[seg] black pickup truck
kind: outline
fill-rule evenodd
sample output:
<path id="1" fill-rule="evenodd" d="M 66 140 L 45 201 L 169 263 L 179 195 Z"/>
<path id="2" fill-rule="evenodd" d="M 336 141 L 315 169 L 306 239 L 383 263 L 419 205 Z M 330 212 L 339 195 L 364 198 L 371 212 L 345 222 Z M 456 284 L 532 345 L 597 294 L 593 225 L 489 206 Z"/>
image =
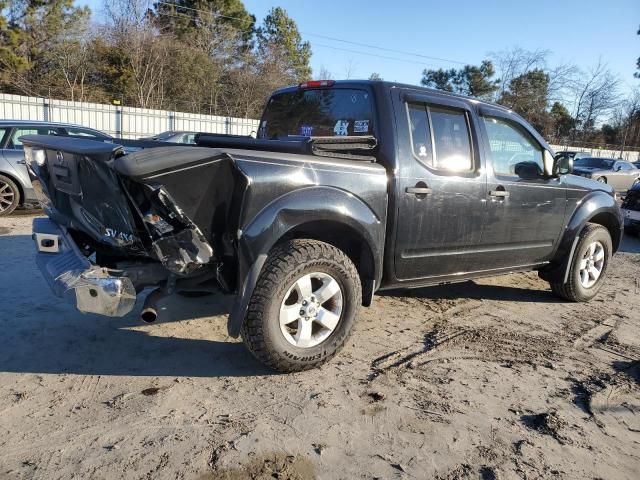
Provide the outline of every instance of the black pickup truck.
<path id="1" fill-rule="evenodd" d="M 230 336 L 241 336 L 255 357 L 280 371 L 297 371 L 323 364 L 341 348 L 350 332 L 360 305 L 369 306 L 377 290 L 447 283 L 509 272 L 535 270 L 549 282 L 554 293 L 570 301 L 586 301 L 596 295 L 621 240 L 623 221 L 611 186 L 571 174 L 571 159 L 555 158 L 545 140 L 519 116 L 503 107 L 443 92 L 380 81 L 314 81 L 276 91 L 267 103 L 256 138 L 199 134 L 196 146 L 163 146 L 126 154 L 120 146 L 85 140 L 39 136 L 22 137 L 33 183 L 49 218 L 34 219 L 33 229 L 38 265 L 56 294 L 74 297 L 78 310 L 112 316 L 129 314 L 143 289 L 151 288 L 140 314 L 145 322 L 157 319 L 157 301 L 170 294 L 218 289 L 237 295 L 227 324 Z"/>

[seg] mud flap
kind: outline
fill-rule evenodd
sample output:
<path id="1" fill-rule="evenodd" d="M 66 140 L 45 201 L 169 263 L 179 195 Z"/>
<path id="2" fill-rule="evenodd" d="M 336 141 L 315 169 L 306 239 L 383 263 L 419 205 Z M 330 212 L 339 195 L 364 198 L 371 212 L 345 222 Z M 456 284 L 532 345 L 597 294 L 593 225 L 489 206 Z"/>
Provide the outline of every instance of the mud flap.
<path id="1" fill-rule="evenodd" d="M 249 270 L 237 295 L 228 319 L 227 327 L 229 336 L 236 338 L 239 336 L 246 314 L 250 300 L 265 262 L 267 258 L 267 254 L 260 254 Z"/>

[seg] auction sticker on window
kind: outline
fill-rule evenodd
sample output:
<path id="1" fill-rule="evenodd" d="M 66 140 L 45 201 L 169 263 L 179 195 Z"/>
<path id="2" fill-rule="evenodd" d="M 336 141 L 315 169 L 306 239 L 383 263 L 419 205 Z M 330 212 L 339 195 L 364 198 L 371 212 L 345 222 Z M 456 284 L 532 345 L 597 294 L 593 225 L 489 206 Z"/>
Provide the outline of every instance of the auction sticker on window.
<path id="1" fill-rule="evenodd" d="M 349 121 L 345 120 L 338 120 L 335 125 L 334 128 L 334 134 L 337 136 L 346 136 L 348 135 L 348 131 Z"/>
<path id="2" fill-rule="evenodd" d="M 369 120 L 356 120 L 354 123 L 354 133 L 367 133 L 369 130 Z"/>

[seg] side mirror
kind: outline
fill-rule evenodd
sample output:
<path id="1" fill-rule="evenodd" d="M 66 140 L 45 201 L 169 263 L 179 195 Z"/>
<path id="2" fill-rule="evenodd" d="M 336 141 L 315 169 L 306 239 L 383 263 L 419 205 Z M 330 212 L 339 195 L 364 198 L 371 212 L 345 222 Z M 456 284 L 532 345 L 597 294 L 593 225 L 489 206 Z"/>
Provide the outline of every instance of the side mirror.
<path id="1" fill-rule="evenodd" d="M 573 169 L 573 159 L 564 155 L 562 155 L 555 158 L 553 164 L 553 170 L 552 172 L 553 176 L 557 176 L 564 175 L 572 173 Z"/>
<path id="2" fill-rule="evenodd" d="M 536 162 L 530 161 L 525 162 L 521 162 L 515 165 L 514 171 L 517 176 L 523 179 L 528 179 L 530 180 L 540 178 L 543 174 L 539 166 Z"/>
<path id="3" fill-rule="evenodd" d="M 616 172 L 621 170 L 622 168 L 621 164 L 620 166 L 619 164 L 615 169 Z"/>

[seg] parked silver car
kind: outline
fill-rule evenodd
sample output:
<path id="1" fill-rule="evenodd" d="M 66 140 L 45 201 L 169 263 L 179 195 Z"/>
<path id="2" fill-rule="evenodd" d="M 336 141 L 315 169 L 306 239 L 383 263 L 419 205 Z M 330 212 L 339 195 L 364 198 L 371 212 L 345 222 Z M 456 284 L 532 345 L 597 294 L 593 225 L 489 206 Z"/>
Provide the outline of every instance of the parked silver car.
<path id="1" fill-rule="evenodd" d="M 573 174 L 595 179 L 596 180 L 611 185 L 617 192 L 625 192 L 640 182 L 640 170 L 631 163 L 623 160 L 619 160 L 608 158 L 581 158 L 574 161 Z"/>
<path id="2" fill-rule="evenodd" d="M 70 136 L 103 141 L 113 141 L 112 137 L 99 131 L 77 125 L 49 122 L 34 121 L 0 120 L 0 216 L 8 215 L 20 205 L 37 202 L 25 165 L 23 149 L 20 137 L 33 134 Z"/>

